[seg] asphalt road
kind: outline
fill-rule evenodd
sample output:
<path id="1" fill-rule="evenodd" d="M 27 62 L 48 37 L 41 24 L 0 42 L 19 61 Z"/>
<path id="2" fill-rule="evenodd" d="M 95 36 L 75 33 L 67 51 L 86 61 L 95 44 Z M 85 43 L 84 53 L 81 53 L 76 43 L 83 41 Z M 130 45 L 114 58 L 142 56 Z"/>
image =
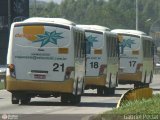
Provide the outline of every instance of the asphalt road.
<path id="1" fill-rule="evenodd" d="M 108 110 L 112 110 L 112 108 L 116 107 L 116 105 L 121 95 L 118 90 L 114 96 L 109 97 L 97 96 L 95 93 L 97 92 L 94 90 L 88 90 L 82 97 L 81 103 L 75 106 L 69 105 L 65 105 L 60 102 L 60 98 L 35 98 L 31 99 L 31 103 L 28 105 L 12 105 L 11 102 L 11 94 L 5 90 L 1 90 L 0 93 L 0 114 L 15 114 L 13 115 L 22 114 L 28 114 L 24 116 L 30 117 L 32 113 L 33 114 L 39 114 L 41 115 L 50 114 L 50 116 L 54 116 L 54 119 L 56 120 L 55 117 L 55 116 L 59 118 L 60 117 L 64 120 L 63 118 L 69 117 L 70 120 L 70 117 L 76 118 L 79 117 L 78 119 L 87 118 L 87 116 L 98 114 Z"/>
<path id="2" fill-rule="evenodd" d="M 31 103 L 27 105 L 12 105 L 11 102 L 11 95 L 8 91 L 4 90 L 0 90 L 0 120 L 3 118 L 3 120 L 6 116 L 9 118 L 13 120 L 17 119 L 18 120 L 33 120 L 31 119 L 38 120 L 87 120 L 90 116 L 98 114 L 106 111 L 111 110 L 116 107 L 118 101 L 121 95 L 122 94 L 127 91 L 127 89 L 131 88 L 134 86 L 132 85 L 119 85 L 114 96 L 105 97 L 103 96 L 97 96 L 96 94 L 96 90 L 88 90 L 84 92 L 86 93 L 82 96 L 81 103 L 75 106 L 69 105 L 65 105 L 60 102 L 60 98 L 33 98 L 31 99 Z M 154 75 L 153 83 L 151 84 L 151 88 L 153 88 L 154 92 L 154 94 L 159 93 L 160 93 L 160 75 Z"/>

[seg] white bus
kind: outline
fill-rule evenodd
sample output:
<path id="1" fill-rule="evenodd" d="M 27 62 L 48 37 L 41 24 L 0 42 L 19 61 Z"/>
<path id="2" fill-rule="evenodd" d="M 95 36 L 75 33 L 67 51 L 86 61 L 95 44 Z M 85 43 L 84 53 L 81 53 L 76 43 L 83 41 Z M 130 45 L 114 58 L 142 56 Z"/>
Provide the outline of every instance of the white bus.
<path id="1" fill-rule="evenodd" d="M 116 87 L 118 83 L 117 78 L 119 65 L 119 61 L 117 48 L 118 42 L 117 38 L 117 34 L 113 33 L 110 32 L 110 29 L 103 26 L 95 25 L 77 25 L 77 26 L 82 28 L 85 30 L 86 38 L 86 60 L 87 58 L 86 65 L 86 70 L 85 83 L 86 89 L 90 89 L 89 88 L 93 89 L 97 89 L 97 94 L 100 95 L 109 95 L 114 94 L 115 90 L 115 86 Z"/>
<path id="2" fill-rule="evenodd" d="M 118 78 L 120 84 L 134 84 L 135 87 L 148 86 L 152 82 L 153 72 L 153 41 L 151 37 L 146 35 L 144 32 L 135 30 L 117 29 L 111 31 L 114 32 L 118 34 L 119 36 L 119 40 L 120 58 L 120 70 Z"/>
<path id="3" fill-rule="evenodd" d="M 32 97 L 57 97 L 61 96 L 61 102 L 67 103 L 71 103 L 75 104 L 81 102 L 81 95 L 83 91 L 84 87 L 85 61 L 85 49 L 83 48 L 85 45 L 85 33 L 83 29 L 76 27 L 74 23 L 65 19 L 57 18 L 30 18 L 26 20 L 21 22 L 16 22 L 12 24 L 10 34 L 8 51 L 7 60 L 8 67 L 6 75 L 6 89 L 12 93 L 12 104 L 17 104 L 21 101 L 21 104 L 25 104 L 29 103 Z"/>

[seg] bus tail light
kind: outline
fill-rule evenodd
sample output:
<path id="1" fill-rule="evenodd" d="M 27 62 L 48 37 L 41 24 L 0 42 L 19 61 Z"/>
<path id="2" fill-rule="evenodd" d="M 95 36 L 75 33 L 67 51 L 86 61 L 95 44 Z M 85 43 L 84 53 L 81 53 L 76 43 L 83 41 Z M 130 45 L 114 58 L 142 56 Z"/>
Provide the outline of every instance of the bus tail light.
<path id="1" fill-rule="evenodd" d="M 107 66 L 108 65 L 102 64 L 100 67 L 99 71 L 99 75 L 103 75 L 105 73 L 103 72 L 107 72 L 105 71 Z"/>
<path id="2" fill-rule="evenodd" d="M 71 78 L 71 74 L 73 70 L 74 72 L 74 67 L 67 67 L 65 71 L 65 79 L 67 79 Z"/>
<path id="3" fill-rule="evenodd" d="M 15 65 L 13 64 L 9 64 L 8 67 L 10 72 L 10 76 L 15 78 L 16 77 L 15 70 Z"/>
<path id="4" fill-rule="evenodd" d="M 138 63 L 136 68 L 136 72 L 142 72 L 142 70 L 143 64 L 139 63 Z"/>

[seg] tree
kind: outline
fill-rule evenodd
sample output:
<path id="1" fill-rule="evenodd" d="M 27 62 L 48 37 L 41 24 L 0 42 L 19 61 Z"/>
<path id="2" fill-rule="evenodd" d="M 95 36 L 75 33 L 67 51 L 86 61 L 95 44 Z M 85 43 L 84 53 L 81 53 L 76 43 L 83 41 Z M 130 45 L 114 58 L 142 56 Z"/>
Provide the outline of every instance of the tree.
<path id="1" fill-rule="evenodd" d="M 135 0 L 64 0 L 60 5 L 53 2 L 48 3 L 42 2 L 37 2 L 36 9 L 34 11 L 35 7 L 32 2 L 30 9 L 31 7 L 30 16 L 53 17 L 56 17 L 65 18 L 70 20 L 78 24 L 93 24 L 102 25 L 108 27 L 112 29 L 118 28 L 131 29 L 135 29 L 136 14 L 135 9 Z M 160 17 L 160 0 L 139 0 L 138 4 L 139 12 L 139 30 L 143 31 L 148 33 L 150 28 L 151 24 Z M 152 20 L 150 22 L 146 22 L 147 18 Z M 35 15 L 35 11 L 37 11 L 36 13 Z"/>

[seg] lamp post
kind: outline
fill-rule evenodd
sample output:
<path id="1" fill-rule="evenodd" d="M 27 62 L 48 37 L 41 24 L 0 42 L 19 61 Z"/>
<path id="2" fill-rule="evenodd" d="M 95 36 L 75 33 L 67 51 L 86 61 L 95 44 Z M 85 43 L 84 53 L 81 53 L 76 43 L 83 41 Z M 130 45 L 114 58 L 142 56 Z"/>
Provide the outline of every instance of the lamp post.
<path id="1" fill-rule="evenodd" d="M 150 18 L 149 18 L 145 20 L 144 23 L 144 31 L 148 34 L 150 34 L 150 31 L 152 19 Z"/>
<path id="2" fill-rule="evenodd" d="M 155 46 L 155 52 L 154 50 L 155 54 L 157 54 L 160 58 L 160 19 L 157 19 L 157 20 L 153 22 L 150 28 L 150 36 L 153 38 Z"/>
<path id="3" fill-rule="evenodd" d="M 136 30 L 138 30 L 138 0 L 136 0 Z"/>

